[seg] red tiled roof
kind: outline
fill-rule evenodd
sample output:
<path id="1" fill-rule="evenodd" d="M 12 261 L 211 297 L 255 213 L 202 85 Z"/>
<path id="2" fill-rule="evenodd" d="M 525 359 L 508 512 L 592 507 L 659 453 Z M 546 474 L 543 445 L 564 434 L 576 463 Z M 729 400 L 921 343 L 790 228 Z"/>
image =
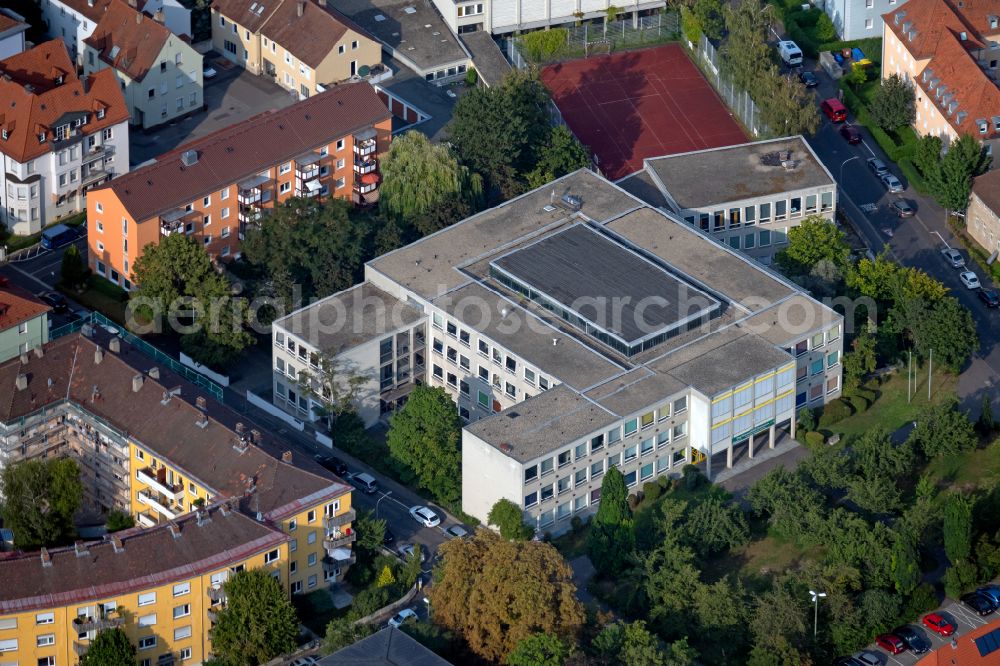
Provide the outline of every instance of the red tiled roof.
<path id="1" fill-rule="evenodd" d="M 114 179 L 108 185 L 135 221 L 142 221 L 184 205 L 200 197 L 325 144 L 388 119 L 392 116 L 371 85 L 365 81 L 335 86 L 324 92 L 281 110 L 267 112 L 182 146 L 157 158 L 157 162 Z M 198 162 L 191 166 L 184 166 L 180 156 L 190 149 L 198 152 Z"/>
<path id="2" fill-rule="evenodd" d="M 22 163 L 47 153 L 54 148 L 56 122 L 67 113 L 85 113 L 87 122 L 78 129 L 84 134 L 90 134 L 127 120 L 129 113 L 114 73 L 110 70 L 99 72 L 82 80 L 77 78 L 62 39 L 54 39 L 0 62 L 0 70 L 4 75 L 0 80 L 0 128 L 7 131 L 6 139 L 0 138 L 0 152 Z M 64 77 L 62 85 L 56 84 L 56 78 L 61 73 Z M 97 111 L 104 108 L 104 117 L 98 120 Z M 44 132 L 47 140 L 40 142 L 38 136 Z"/>
<path id="3" fill-rule="evenodd" d="M 366 31 L 329 6 L 322 7 L 312 1 L 301 0 L 303 15 L 298 16 L 298 7 L 300 0 L 281 0 L 277 9 L 263 25 L 261 34 L 292 53 L 297 58 L 313 69 L 317 68 L 333 49 L 335 45 L 349 29 L 354 31 L 369 39 Z"/>
<path id="4" fill-rule="evenodd" d="M 0 9 L 0 35 L 3 35 L 9 31 L 13 34 L 14 33 L 23 31 L 29 28 L 27 24 L 10 16 Z"/>
<path id="5" fill-rule="evenodd" d="M 980 34 L 969 21 L 946 0 L 908 0 L 905 4 L 883 16 L 885 24 L 902 42 L 910 52 L 914 58 L 925 58 L 933 55 L 939 42 L 945 34 L 949 33 L 958 38 L 962 32 L 966 33 L 966 49 L 977 49 L 983 47 Z M 962 0 L 964 7 L 971 9 L 972 5 L 996 7 L 995 0 Z M 913 40 L 908 34 L 913 31 Z"/>
<path id="6" fill-rule="evenodd" d="M 252 32 L 256 33 L 272 15 L 283 0 L 263 0 L 259 2 L 255 0 L 215 0 L 210 7 L 231 21 Z"/>
<path id="7" fill-rule="evenodd" d="M 88 543 L 79 554 L 74 546 L 48 551 L 49 562 L 43 565 L 42 552 L 26 553 L 0 558 L 0 614 L 16 613 L 114 597 L 184 580 L 222 569 L 291 540 L 286 534 L 233 510 L 216 506 L 205 511 L 200 525 L 197 516 L 190 514 L 175 521 L 177 536 L 172 533 L 170 524 L 150 529 L 137 528 L 114 534 L 116 545 L 109 534 L 103 541 Z M 204 594 L 202 589 L 191 592 Z"/>
<path id="8" fill-rule="evenodd" d="M 973 185 L 972 190 L 983 202 L 986 206 L 996 214 L 1000 216 L 1000 169 L 994 169 L 975 178 Z"/>
<path id="9" fill-rule="evenodd" d="M 55 3 L 64 5 L 69 8 L 86 17 L 96 24 L 100 20 L 107 8 L 114 0 L 93 0 L 93 5 L 89 4 L 91 0 L 53 0 Z"/>
<path id="10" fill-rule="evenodd" d="M 954 645 L 945 645 L 917 661 L 917 666 L 1000 666 L 1000 651 L 995 651 L 983 657 L 975 643 L 975 639 L 1000 628 L 1000 621 L 994 621 L 989 624 L 974 629 L 954 637 Z"/>
<path id="11" fill-rule="evenodd" d="M 37 299 L 28 291 L 14 285 L 4 285 L 0 290 L 0 331 L 6 330 L 23 322 L 42 315 L 52 309 L 48 305 Z"/>
<path id="12" fill-rule="evenodd" d="M 981 69 L 973 56 L 965 50 L 956 37 L 947 33 L 942 35 L 941 40 L 925 71 L 929 70 L 927 78 L 939 79 L 938 86 L 948 86 L 944 94 L 940 99 L 935 91 L 929 91 L 923 75 L 918 78 L 918 83 L 930 100 L 939 110 L 958 133 L 985 139 L 1000 136 L 994 118 L 1000 118 L 1000 87 Z M 944 95 L 951 95 L 950 99 L 955 105 L 952 110 L 943 100 Z M 981 132 L 979 126 L 985 120 L 987 132 Z"/>
<path id="13" fill-rule="evenodd" d="M 109 3 L 90 37 L 83 41 L 97 51 L 101 60 L 130 77 L 133 81 L 141 81 L 156 64 L 157 59 L 164 46 L 173 35 L 164 25 L 127 4 L 124 0 L 114 0 Z"/>

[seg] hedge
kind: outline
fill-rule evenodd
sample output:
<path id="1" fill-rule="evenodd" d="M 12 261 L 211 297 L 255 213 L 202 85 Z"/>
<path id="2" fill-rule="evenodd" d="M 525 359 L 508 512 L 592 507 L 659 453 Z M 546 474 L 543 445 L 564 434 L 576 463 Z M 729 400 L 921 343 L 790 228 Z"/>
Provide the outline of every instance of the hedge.
<path id="1" fill-rule="evenodd" d="M 568 34 L 566 28 L 552 28 L 523 34 L 520 38 L 520 42 L 524 50 L 524 54 L 531 62 L 544 62 L 562 53 L 566 47 L 568 39 Z"/>
<path id="2" fill-rule="evenodd" d="M 853 412 L 851 406 L 841 397 L 836 400 L 832 401 L 824 406 L 818 422 L 820 427 L 826 427 L 834 424 L 850 416 Z"/>
<path id="3" fill-rule="evenodd" d="M 806 433 L 805 434 L 805 443 L 808 447 L 813 448 L 824 445 L 825 439 L 824 435 L 821 432 L 811 431 Z"/>

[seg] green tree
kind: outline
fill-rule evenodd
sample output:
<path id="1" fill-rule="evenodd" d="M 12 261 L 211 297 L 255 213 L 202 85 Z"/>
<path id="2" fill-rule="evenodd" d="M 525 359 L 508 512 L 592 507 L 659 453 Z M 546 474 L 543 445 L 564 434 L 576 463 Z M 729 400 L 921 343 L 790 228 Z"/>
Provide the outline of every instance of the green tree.
<path id="1" fill-rule="evenodd" d="M 427 591 L 436 624 L 462 635 L 471 651 L 485 660 L 498 662 L 510 655 L 522 640 L 539 633 L 555 636 L 572 645 L 585 619 L 583 608 L 577 598 L 571 569 L 555 548 L 544 542 L 506 540 L 489 530 L 478 530 L 470 539 L 445 542 L 439 549 L 440 563 L 437 568 L 435 582 Z"/>
<path id="2" fill-rule="evenodd" d="M 444 389 L 418 385 L 411 393 L 404 408 L 391 417 L 387 438 L 388 447 L 391 455 L 400 468 L 404 482 L 426 490 L 442 503 L 451 504 L 458 500 L 461 493 L 460 442 L 461 424 L 453 402 Z"/>
<path id="3" fill-rule="evenodd" d="M 728 75 L 737 88 L 747 91 L 756 99 L 762 90 L 760 86 L 763 79 L 775 75 L 771 49 L 768 43 L 768 30 L 773 18 L 773 10 L 771 5 L 754 0 L 741 0 L 735 4 L 727 3 L 724 8 L 725 24 L 728 36 L 721 49 L 721 63 L 723 71 Z"/>
<path id="4" fill-rule="evenodd" d="M 876 369 L 877 360 L 875 348 L 877 339 L 865 328 L 855 338 L 851 344 L 851 350 L 844 355 L 843 366 L 843 381 L 845 392 L 850 394 L 860 389 L 866 377 Z"/>
<path id="5" fill-rule="evenodd" d="M 117 510 L 113 510 L 108 513 L 105 522 L 106 530 L 110 533 L 132 528 L 135 524 L 134 520 L 130 514 Z"/>
<path id="6" fill-rule="evenodd" d="M 473 207 L 477 206 L 482 195 L 482 178 L 460 164 L 446 144 L 431 144 L 426 135 L 412 130 L 394 137 L 389 151 L 381 161 L 383 184 L 380 190 L 379 208 L 389 216 L 399 220 L 406 220 L 427 213 L 453 198 L 465 200 Z"/>
<path id="7" fill-rule="evenodd" d="M 310 359 L 310 363 L 315 369 L 304 368 L 299 371 L 297 383 L 301 394 L 311 399 L 314 405 L 313 412 L 322 419 L 329 431 L 333 432 L 333 427 L 345 413 L 354 411 L 359 402 L 360 394 L 368 378 L 340 358 L 326 353 L 320 353 L 316 358 Z"/>
<path id="8" fill-rule="evenodd" d="M 769 524 L 779 533 L 786 537 L 795 539 L 812 532 L 813 518 L 821 512 L 822 500 L 819 494 L 805 482 L 801 475 L 789 471 L 782 467 L 776 467 L 752 485 L 747 494 L 747 499 L 754 512 L 767 518 Z"/>
<path id="9" fill-rule="evenodd" d="M 634 547 L 634 536 L 630 511 L 627 500 L 627 490 L 623 476 L 617 467 L 611 467 L 605 475 L 601 487 L 601 499 L 598 510 L 591 522 L 591 526 L 587 541 L 588 555 L 597 570 L 606 574 L 619 571 Z"/>
<path id="10" fill-rule="evenodd" d="M 403 569 L 401 573 L 400 582 L 402 586 L 407 589 L 411 588 L 417 581 L 422 571 L 422 562 L 423 558 L 422 547 L 419 543 L 414 545 L 413 551 L 406 558 Z"/>
<path id="11" fill-rule="evenodd" d="M 852 443 L 851 450 L 855 473 L 850 478 L 848 487 L 850 499 L 862 509 L 876 513 L 884 513 L 893 511 L 901 507 L 901 497 L 902 493 L 897 480 L 908 479 L 914 462 L 911 447 L 906 443 L 894 446 L 889 432 L 881 426 L 875 426 L 862 434 L 857 440 Z"/>
<path id="12" fill-rule="evenodd" d="M 960 561 L 955 563 L 946 570 L 944 578 L 944 582 L 945 594 L 952 598 L 956 598 L 960 597 L 962 593 L 968 591 L 976 584 L 978 572 L 974 563 L 967 561 Z"/>
<path id="13" fill-rule="evenodd" d="M 904 79 L 897 74 L 893 74 L 881 80 L 874 96 L 869 106 L 869 114 L 876 124 L 886 131 L 894 131 L 902 127 L 907 127 L 913 124 L 916 116 L 916 106 L 914 89 L 908 80 Z"/>
<path id="14" fill-rule="evenodd" d="M 115 628 L 99 631 L 96 636 L 91 642 L 85 654 L 79 658 L 79 666 L 118 666 L 135 663 L 137 650 L 122 628 L 116 627 Z"/>
<path id="15" fill-rule="evenodd" d="M 531 537 L 534 531 L 532 527 L 524 522 L 522 509 L 515 503 L 507 499 L 500 499 L 492 507 L 487 517 L 488 524 L 496 526 L 504 539 L 519 540 L 525 540 Z"/>
<path id="16" fill-rule="evenodd" d="M 11 529 L 14 534 L 15 546 L 22 550 L 35 550 L 43 546 L 50 547 L 66 544 L 75 538 L 76 532 L 73 519 L 81 504 L 83 489 L 78 466 L 71 458 L 51 458 L 27 460 L 5 466 L 0 471 L 0 495 L 3 499 L 1 507 L 4 526 Z"/>
<path id="17" fill-rule="evenodd" d="M 928 360 L 932 352 L 935 366 L 943 366 L 956 373 L 966 364 L 979 345 L 975 324 L 970 311 L 955 298 L 950 296 L 933 302 L 917 298 L 906 298 L 894 305 L 890 313 L 894 323 L 913 344 L 915 352 L 923 359 Z"/>
<path id="18" fill-rule="evenodd" d="M 958 411 L 958 401 L 956 396 L 951 396 L 937 404 L 926 407 L 917 417 L 916 425 L 912 431 L 909 438 L 929 459 L 944 455 L 950 455 L 970 450 L 976 446 L 977 439 L 972 424 L 965 413 Z"/>
<path id="19" fill-rule="evenodd" d="M 834 223 L 819 216 L 809 216 L 798 226 L 788 230 L 788 246 L 776 254 L 775 259 L 782 270 L 791 275 L 801 275 L 806 273 L 822 259 L 830 260 L 837 266 L 846 266 L 850 253 L 850 247 L 847 243 L 845 234 Z"/>
<path id="20" fill-rule="evenodd" d="M 71 244 L 66 249 L 63 254 L 60 273 L 62 282 L 66 287 L 74 288 L 84 283 L 89 275 L 90 272 L 85 263 L 76 245 Z"/>
<path id="21" fill-rule="evenodd" d="M 699 44 L 702 33 L 700 24 L 697 18 L 688 6 L 680 6 L 681 28 L 684 35 L 690 43 L 696 46 Z"/>
<path id="22" fill-rule="evenodd" d="M 589 166 L 591 161 L 588 151 L 564 125 L 554 127 L 551 131 L 547 142 L 541 150 L 538 161 L 534 169 L 526 175 L 528 188 L 537 188 L 569 173 Z"/>
<path id="23" fill-rule="evenodd" d="M 159 330 L 169 313 L 176 313 L 180 322 L 190 329 L 182 338 L 182 348 L 197 361 L 220 368 L 235 358 L 254 340 L 246 329 L 247 315 L 246 301 L 232 297 L 230 283 L 214 267 L 210 258 L 198 242 L 184 234 L 172 234 L 161 239 L 157 244 L 147 246 L 132 267 L 138 288 L 131 292 L 129 308 L 150 323 L 152 330 Z"/>
<path id="24" fill-rule="evenodd" d="M 718 0 L 695 0 L 692 10 L 693 14 L 697 18 L 699 26 L 702 32 L 711 39 L 716 40 L 721 38 L 725 27 L 725 20 L 723 14 L 723 3 Z"/>
<path id="25" fill-rule="evenodd" d="M 712 496 L 698 504 L 689 514 L 684 523 L 684 529 L 687 541 L 702 558 L 745 545 L 749 541 L 750 531 L 744 516 L 736 505 L 725 503 L 721 497 Z"/>
<path id="26" fill-rule="evenodd" d="M 351 204 L 340 199 L 322 202 L 311 198 L 294 197 L 278 205 L 257 224 L 248 228 L 243 245 L 243 257 L 267 276 L 269 294 L 278 300 L 281 306 L 290 310 L 301 306 L 301 300 L 334 293 L 350 287 L 361 277 L 364 248 L 371 226 L 362 218 L 355 220 L 350 217 Z"/>
<path id="27" fill-rule="evenodd" d="M 914 153 L 914 164 L 927 180 L 929 184 L 935 183 L 940 178 L 939 171 L 943 148 L 941 138 L 935 135 L 926 134 L 918 139 Z"/>
<path id="28" fill-rule="evenodd" d="M 514 70 L 497 86 L 475 88 L 463 96 L 455 105 L 449 127 L 450 140 L 462 162 L 483 176 L 491 188 L 498 190 L 506 198 L 522 192 L 522 175 L 532 170 L 537 162 L 537 150 L 544 144 L 550 130 L 548 114 L 549 94 L 534 73 Z"/>
<path id="29" fill-rule="evenodd" d="M 981 434 L 985 436 L 990 436 L 996 431 L 996 424 L 992 409 L 992 405 L 989 393 L 984 391 L 982 398 L 980 414 L 977 423 L 978 428 Z"/>
<path id="30" fill-rule="evenodd" d="M 757 84 L 762 91 L 754 98 L 758 105 L 760 124 L 767 128 L 769 134 L 776 137 L 800 134 L 813 135 L 819 127 L 819 115 L 815 112 L 814 97 L 797 77 L 782 76 L 772 72 Z"/>
<path id="31" fill-rule="evenodd" d="M 604 627 L 592 642 L 592 648 L 601 656 L 623 666 L 665 666 L 669 663 L 658 638 L 646 628 L 645 622 L 641 620 L 629 623 L 617 621 Z"/>
<path id="32" fill-rule="evenodd" d="M 570 654 L 570 646 L 559 637 L 543 633 L 536 633 L 521 639 L 511 653 L 507 656 L 506 663 L 510 666 L 563 666 Z"/>
<path id="33" fill-rule="evenodd" d="M 910 595 L 920 583 L 921 575 L 916 541 L 910 533 L 906 531 L 895 532 L 895 538 L 893 544 L 891 566 L 894 586 L 897 592 L 906 596 Z"/>
<path id="34" fill-rule="evenodd" d="M 389 565 L 385 565 L 382 569 L 376 581 L 376 586 L 380 588 L 388 587 L 396 583 L 396 579 Z"/>
<path id="35" fill-rule="evenodd" d="M 215 656 L 228 666 L 254 666 L 265 663 L 277 656 L 292 651 L 295 647 L 298 634 L 298 619 L 285 591 L 279 582 L 265 568 L 254 568 L 237 573 L 222 585 L 228 599 L 226 607 L 218 612 L 217 622 L 209 632 Z"/>
<path id="36" fill-rule="evenodd" d="M 930 179 L 930 185 L 936 200 L 943 207 L 953 210 L 964 210 L 968 202 L 974 177 L 983 173 L 989 168 L 991 159 L 987 152 L 987 147 L 970 134 L 962 134 L 957 141 L 952 141 L 945 155 L 941 158 L 937 169 Z"/>
<path id="37" fill-rule="evenodd" d="M 943 538 L 946 555 L 953 564 L 966 560 L 971 553 L 972 539 L 972 502 L 965 496 L 958 493 L 950 493 L 946 500 L 944 509 L 943 528 Z"/>
<path id="38" fill-rule="evenodd" d="M 323 645 L 323 650 L 329 654 L 363 639 L 371 635 L 376 629 L 375 625 L 362 624 L 355 624 L 355 620 L 351 617 L 339 617 L 330 621 L 326 628 Z"/>

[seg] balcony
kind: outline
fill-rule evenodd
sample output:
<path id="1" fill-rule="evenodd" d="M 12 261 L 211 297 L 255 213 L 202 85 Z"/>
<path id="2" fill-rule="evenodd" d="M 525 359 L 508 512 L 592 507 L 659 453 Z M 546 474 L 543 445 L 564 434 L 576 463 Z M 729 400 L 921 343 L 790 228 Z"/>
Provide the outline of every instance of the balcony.
<path id="1" fill-rule="evenodd" d="M 140 526 L 147 528 L 156 527 L 159 523 L 159 518 L 157 514 L 147 511 L 137 513 L 138 522 Z"/>
<path id="2" fill-rule="evenodd" d="M 73 650 L 76 655 L 80 657 L 84 656 L 87 653 L 89 645 L 77 642 L 73 642 Z"/>
<path id="3" fill-rule="evenodd" d="M 369 159 L 365 159 L 357 156 L 354 163 L 354 171 L 358 174 L 365 174 L 375 172 L 378 166 L 378 160 L 373 158 Z"/>
<path id="4" fill-rule="evenodd" d="M 178 495 L 182 494 L 184 489 L 183 485 L 179 484 L 171 484 L 166 481 L 166 469 L 161 467 L 157 470 L 147 467 L 137 471 L 137 479 L 171 500 L 176 500 Z"/>
<path id="5" fill-rule="evenodd" d="M 137 493 L 139 502 L 148 506 L 161 515 L 169 519 L 175 519 L 179 514 L 170 508 L 170 501 L 158 494 L 152 493 L 147 490 L 141 490 Z"/>
<path id="6" fill-rule="evenodd" d="M 227 595 L 221 586 L 212 586 L 207 589 L 207 594 L 210 600 L 215 603 L 221 603 L 227 601 Z"/>
<path id="7" fill-rule="evenodd" d="M 124 626 L 125 622 L 124 618 L 118 615 L 117 611 L 102 612 L 98 617 L 79 616 L 73 620 L 74 629 L 79 633 L 94 631 L 100 631 Z"/>
<path id="8" fill-rule="evenodd" d="M 352 508 L 341 514 L 331 517 L 327 517 L 325 520 L 325 524 L 328 529 L 338 528 L 353 523 L 356 519 L 356 510 Z"/>
<path id="9" fill-rule="evenodd" d="M 218 621 L 218 612 L 210 608 L 207 611 L 207 616 L 209 620 L 214 626 Z"/>
<path id="10" fill-rule="evenodd" d="M 114 146 L 109 144 L 105 144 L 103 145 L 95 146 L 83 155 L 82 160 L 83 166 L 94 162 L 98 160 L 102 160 L 113 155 L 114 155 Z"/>
<path id="11" fill-rule="evenodd" d="M 296 178 L 300 181 L 308 181 L 319 177 L 320 168 L 319 163 L 323 156 L 316 152 L 311 152 L 295 158 L 296 172 Z"/>
<path id="12" fill-rule="evenodd" d="M 195 221 L 201 215 L 195 211 L 187 211 L 183 209 L 175 209 L 160 216 L 160 228 L 162 236 L 168 236 L 175 233 L 184 233 L 186 223 Z"/>
<path id="13" fill-rule="evenodd" d="M 377 133 L 374 128 L 370 128 L 354 135 L 354 153 L 359 156 L 366 157 L 370 155 L 374 155 L 377 151 Z"/>
<path id="14" fill-rule="evenodd" d="M 264 195 L 265 193 L 262 186 L 271 182 L 270 177 L 259 174 L 242 181 L 237 184 L 238 194 L 238 202 L 242 205 L 258 204 L 265 200 Z"/>
<path id="15" fill-rule="evenodd" d="M 295 196 L 302 197 L 312 198 L 320 195 L 323 188 L 322 184 L 316 179 L 303 181 L 301 188 L 298 185 L 295 190 Z"/>
<path id="16" fill-rule="evenodd" d="M 352 544 L 356 541 L 356 533 L 352 531 L 351 533 L 347 534 L 342 533 L 327 535 L 324 540 L 324 546 L 328 551 L 328 552 L 338 548 L 350 546 Z"/>

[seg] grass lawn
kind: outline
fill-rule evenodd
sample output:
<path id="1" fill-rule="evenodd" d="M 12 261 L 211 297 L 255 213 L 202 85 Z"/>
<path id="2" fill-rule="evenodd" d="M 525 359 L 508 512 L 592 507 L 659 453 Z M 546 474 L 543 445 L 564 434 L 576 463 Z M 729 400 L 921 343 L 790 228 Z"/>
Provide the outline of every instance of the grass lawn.
<path id="1" fill-rule="evenodd" d="M 934 368 L 930 402 L 927 396 L 927 367 L 916 370 L 916 389 L 911 401 L 907 403 L 907 374 L 905 369 L 888 376 L 881 385 L 870 383 L 867 388 L 877 391 L 878 397 L 868 410 L 855 414 L 825 428 L 826 434 L 835 433 L 840 434 L 842 438 L 849 435 L 859 435 L 876 426 L 882 426 L 892 432 L 912 421 L 930 404 L 937 404 L 955 392 L 957 381 L 956 376 L 943 369 Z"/>
<path id="2" fill-rule="evenodd" d="M 97 276 L 91 276 L 87 283 L 87 287 L 83 292 L 67 289 L 60 286 L 60 290 L 70 297 L 91 310 L 98 311 L 117 323 L 124 326 L 126 322 L 125 312 L 127 303 L 124 290 Z"/>
<path id="3" fill-rule="evenodd" d="M 939 488 L 969 489 L 974 488 L 990 488 L 1000 483 L 1000 444 L 995 442 L 988 447 L 965 452 L 938 460 L 928 466 L 927 472 Z"/>

